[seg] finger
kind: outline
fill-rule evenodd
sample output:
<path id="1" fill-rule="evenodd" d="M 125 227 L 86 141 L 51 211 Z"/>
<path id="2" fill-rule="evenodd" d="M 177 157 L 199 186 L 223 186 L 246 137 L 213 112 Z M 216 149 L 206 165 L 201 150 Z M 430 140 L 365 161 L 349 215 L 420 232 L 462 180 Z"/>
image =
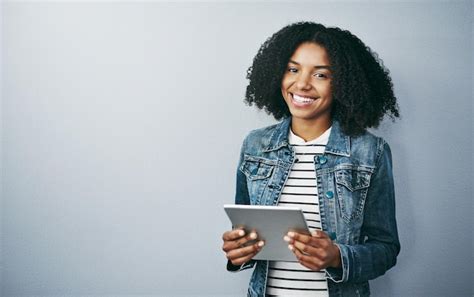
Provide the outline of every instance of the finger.
<path id="1" fill-rule="evenodd" d="M 229 231 L 225 232 L 222 237 L 222 238 L 224 241 L 228 241 L 235 240 L 245 235 L 245 230 L 244 230 L 241 228 L 237 229 L 236 229 Z"/>
<path id="2" fill-rule="evenodd" d="M 304 243 L 298 241 L 294 241 L 294 242 L 292 245 L 297 249 L 304 254 L 313 255 L 311 256 L 319 257 L 320 252 L 321 253 L 320 248 L 316 248 L 308 244 L 304 244 Z"/>
<path id="3" fill-rule="evenodd" d="M 226 254 L 227 258 L 232 261 L 239 258 L 246 257 L 252 254 L 257 252 L 263 247 L 264 243 L 265 242 L 261 241 L 259 242 L 249 246 L 231 250 Z"/>
<path id="4" fill-rule="evenodd" d="M 313 232 L 312 231 L 311 236 L 294 232 L 295 233 L 289 232 L 288 235 L 294 236 L 289 240 L 285 239 L 287 242 L 292 244 L 296 241 L 298 241 L 311 246 L 316 247 L 322 248 L 324 249 L 331 245 L 332 242 L 330 238 L 326 233 L 322 231 L 317 230 Z"/>
<path id="5" fill-rule="evenodd" d="M 310 234 L 313 236 L 311 237 L 316 238 L 327 239 L 331 240 L 330 239 L 329 235 L 325 232 L 320 230 L 316 230 Z"/>
<path id="6" fill-rule="evenodd" d="M 239 239 L 231 241 L 224 241 L 223 248 L 224 251 L 227 252 L 231 250 L 239 248 L 246 244 L 248 242 L 254 240 L 258 238 L 258 236 L 256 232 L 252 232 L 247 235 L 247 236 L 239 238 Z"/>
<path id="7" fill-rule="evenodd" d="M 306 244 L 312 241 L 312 236 L 295 232 L 291 231 L 287 233 L 287 235 L 288 237 L 294 240 L 297 240 L 301 242 Z"/>
<path id="8" fill-rule="evenodd" d="M 247 262 L 253 258 L 258 252 L 259 251 L 257 251 L 253 253 L 244 257 L 239 258 L 237 259 L 231 260 L 231 264 L 239 266 Z"/>
<path id="9" fill-rule="evenodd" d="M 235 248 L 240 247 L 246 244 L 247 242 L 255 240 L 259 237 L 258 236 L 256 232 L 251 232 L 246 236 L 241 238 L 234 241 L 232 242 L 235 244 Z"/>
<path id="10" fill-rule="evenodd" d="M 330 246 L 332 245 L 332 240 L 327 233 L 323 232 L 325 231 L 315 230 L 317 231 L 312 232 L 312 241 L 311 245 L 315 247 L 320 247 L 318 248 L 326 249 Z"/>
<path id="11" fill-rule="evenodd" d="M 304 254 L 293 246 L 289 247 L 293 252 L 300 263 L 304 266 L 314 271 L 318 271 L 324 268 L 323 266 L 323 262 L 316 258 Z"/>
<path id="12" fill-rule="evenodd" d="M 232 264 L 237 265 L 242 265 L 242 264 L 247 262 L 253 258 L 261 249 L 263 247 L 264 243 L 263 241 L 260 241 L 259 244 L 257 251 L 255 251 L 252 253 L 246 256 L 236 259 L 231 260 Z"/>
<path id="13" fill-rule="evenodd" d="M 310 256 L 316 258 L 324 263 L 328 262 L 330 253 L 325 249 L 319 247 L 315 247 L 310 245 L 306 245 L 297 241 L 295 241 L 292 245 L 302 253 L 302 254 Z"/>
<path id="14" fill-rule="evenodd" d="M 284 238 L 288 243 L 293 244 L 296 242 L 298 242 L 315 247 L 319 247 L 321 248 L 326 247 L 331 243 L 329 242 L 322 242 L 325 241 L 329 241 L 325 238 L 320 238 L 311 236 L 313 235 L 309 235 L 293 232 L 289 232 L 288 235 L 290 235 Z"/>

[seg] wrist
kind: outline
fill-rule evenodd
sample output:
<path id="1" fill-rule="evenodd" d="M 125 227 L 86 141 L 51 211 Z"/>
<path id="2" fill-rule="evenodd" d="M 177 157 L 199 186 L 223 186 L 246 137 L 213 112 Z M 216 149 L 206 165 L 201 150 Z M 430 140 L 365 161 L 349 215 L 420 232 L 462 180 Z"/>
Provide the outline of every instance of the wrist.
<path id="1" fill-rule="evenodd" d="M 334 244 L 333 243 L 334 252 L 335 250 L 335 255 L 333 260 L 329 266 L 330 267 L 336 268 L 340 268 L 342 267 L 341 262 L 341 254 L 338 246 Z"/>

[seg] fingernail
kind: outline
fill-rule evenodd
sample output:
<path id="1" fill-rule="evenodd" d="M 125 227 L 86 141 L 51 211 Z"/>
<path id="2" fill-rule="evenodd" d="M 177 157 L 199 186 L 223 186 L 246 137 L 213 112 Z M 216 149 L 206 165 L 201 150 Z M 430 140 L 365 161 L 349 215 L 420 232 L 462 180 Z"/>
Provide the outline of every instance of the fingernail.
<path id="1" fill-rule="evenodd" d="M 289 232 L 286 234 L 290 237 L 294 237 L 295 235 L 295 233 L 293 232 Z"/>
<path id="2" fill-rule="evenodd" d="M 292 245 L 288 245 L 288 250 L 289 248 L 292 252 L 294 248 Z"/>
<path id="3" fill-rule="evenodd" d="M 250 238 L 252 239 L 256 239 L 257 238 L 257 234 L 253 232 L 250 234 Z"/>
<path id="4" fill-rule="evenodd" d="M 284 238 L 284 241 L 289 242 L 292 240 L 287 236 L 284 236 L 283 240 Z"/>
<path id="5" fill-rule="evenodd" d="M 240 236 L 246 235 L 245 234 L 244 230 L 240 230 L 238 234 Z"/>
<path id="6" fill-rule="evenodd" d="M 259 247 L 263 247 L 264 245 L 264 241 L 259 241 L 258 244 Z"/>

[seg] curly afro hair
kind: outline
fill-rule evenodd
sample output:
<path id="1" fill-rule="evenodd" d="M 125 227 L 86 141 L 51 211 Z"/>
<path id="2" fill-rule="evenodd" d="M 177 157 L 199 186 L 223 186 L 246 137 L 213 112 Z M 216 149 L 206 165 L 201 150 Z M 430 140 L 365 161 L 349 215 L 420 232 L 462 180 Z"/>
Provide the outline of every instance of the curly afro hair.
<path id="1" fill-rule="evenodd" d="M 254 104 L 260 109 L 264 109 L 268 114 L 272 114 L 276 120 L 291 116 L 290 112 L 281 93 L 281 82 L 290 58 L 299 45 L 306 42 L 313 42 L 326 49 L 330 61 L 332 76 L 331 84 L 333 101 L 332 112 L 332 118 L 339 121 L 344 132 L 349 135 L 357 135 L 363 133 L 368 127 L 377 127 L 385 115 L 390 116 L 393 120 L 399 116 L 399 110 L 393 90 L 393 85 L 388 71 L 376 54 L 357 37 L 348 31 L 335 27 L 326 27 L 321 24 L 310 22 L 298 22 L 287 26 L 275 33 L 263 43 L 253 61 L 253 65 L 247 69 L 247 76 L 249 80 L 244 101 L 250 106 Z"/>

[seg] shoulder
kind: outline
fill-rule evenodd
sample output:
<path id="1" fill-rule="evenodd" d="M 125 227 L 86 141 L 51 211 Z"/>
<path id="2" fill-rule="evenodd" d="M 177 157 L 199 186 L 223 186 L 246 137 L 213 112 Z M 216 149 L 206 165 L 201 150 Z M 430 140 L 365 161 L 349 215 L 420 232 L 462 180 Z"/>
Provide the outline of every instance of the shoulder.
<path id="1" fill-rule="evenodd" d="M 365 159 L 370 159 L 376 164 L 384 153 L 390 153 L 390 148 L 388 144 L 383 137 L 377 136 L 372 133 L 368 131 L 364 131 L 362 134 L 355 136 L 351 136 L 351 153 L 355 155 L 359 156 Z"/>
<path id="2" fill-rule="evenodd" d="M 275 133 L 276 133 L 282 123 L 278 123 L 273 125 L 272 125 L 252 130 L 247 134 L 245 138 L 243 143 L 243 147 L 244 151 L 260 150 L 269 146 Z"/>
<path id="3" fill-rule="evenodd" d="M 280 124 L 276 124 L 260 128 L 252 130 L 248 133 L 245 139 L 245 140 L 249 141 L 253 141 L 261 139 L 270 138 L 276 130 L 277 128 Z"/>
<path id="4" fill-rule="evenodd" d="M 375 135 L 367 130 L 362 133 L 362 134 L 355 136 L 351 136 L 351 141 L 353 145 L 357 146 L 361 146 L 365 145 L 379 147 L 384 145 L 387 143 L 382 137 Z"/>

